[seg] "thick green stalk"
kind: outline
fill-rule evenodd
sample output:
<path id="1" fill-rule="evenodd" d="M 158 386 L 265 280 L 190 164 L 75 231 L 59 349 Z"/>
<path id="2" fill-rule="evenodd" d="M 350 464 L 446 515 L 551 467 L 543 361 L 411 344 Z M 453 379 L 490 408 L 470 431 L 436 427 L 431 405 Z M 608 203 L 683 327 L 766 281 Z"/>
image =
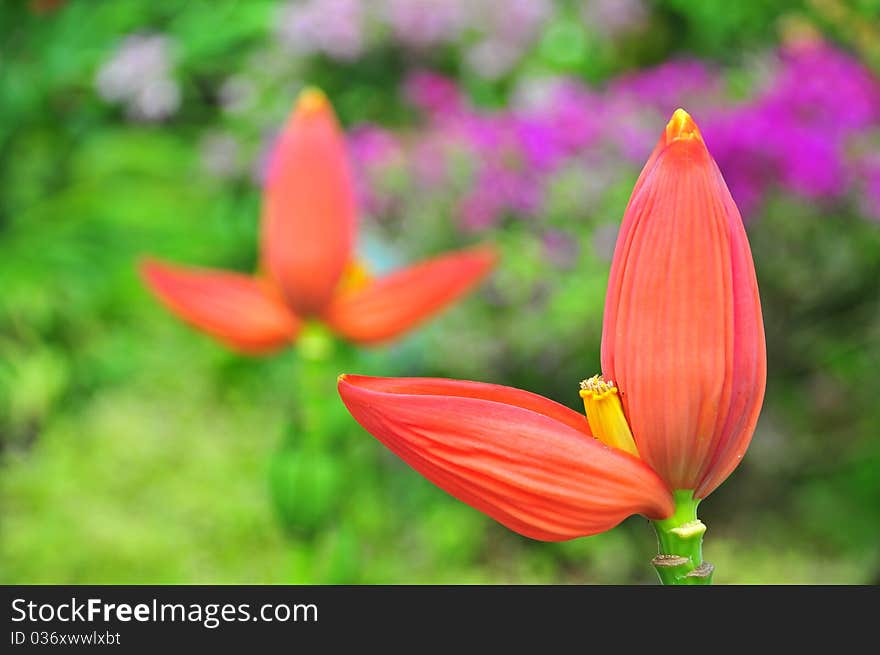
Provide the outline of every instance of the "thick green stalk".
<path id="1" fill-rule="evenodd" d="M 692 490 L 674 490 L 675 511 L 671 517 L 653 523 L 658 539 L 659 554 L 652 562 L 662 583 L 666 585 L 707 585 L 711 583 L 714 566 L 702 560 L 702 539 L 707 527 L 697 518 L 697 507 L 700 499 L 694 499 Z"/>

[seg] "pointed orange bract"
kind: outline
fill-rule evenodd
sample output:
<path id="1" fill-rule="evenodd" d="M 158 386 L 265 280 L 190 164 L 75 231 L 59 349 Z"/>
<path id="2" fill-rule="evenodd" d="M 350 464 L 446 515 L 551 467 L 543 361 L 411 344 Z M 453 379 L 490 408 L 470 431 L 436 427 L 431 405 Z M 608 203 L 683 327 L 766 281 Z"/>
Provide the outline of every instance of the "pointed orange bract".
<path id="1" fill-rule="evenodd" d="M 178 267 L 147 259 L 141 264 L 141 272 L 147 284 L 169 309 L 185 321 L 206 332 L 237 351 L 253 354 L 273 351 L 291 342 L 298 335 L 301 323 L 278 298 L 274 297 L 254 278 L 236 273 Z"/>
<path id="2" fill-rule="evenodd" d="M 402 459 L 442 489 L 522 535 L 546 541 L 559 541 L 598 533 L 610 529 L 632 514 L 641 513 L 651 518 L 666 518 L 674 509 L 669 489 L 648 466 L 635 457 L 608 447 L 590 436 L 585 417 L 545 398 L 519 390 L 484 383 L 431 379 L 392 379 L 341 375 L 338 388 L 343 401 L 358 422 Z"/>
<path id="3" fill-rule="evenodd" d="M 320 91 L 308 90 L 302 93 L 295 109 L 277 144 L 269 170 L 264 199 L 261 249 L 265 268 L 277 282 L 294 311 L 303 316 L 315 314 L 329 301 L 351 256 L 354 244 L 356 210 L 353 187 L 344 140 L 330 104 Z"/>
<path id="4" fill-rule="evenodd" d="M 493 249 L 482 247 L 448 254 L 402 269 L 348 292 L 343 292 L 330 303 L 323 315 L 324 320 L 338 333 L 354 342 L 372 344 L 390 340 L 407 331 L 437 312 L 473 287 L 492 269 L 497 258 Z"/>
<path id="5" fill-rule="evenodd" d="M 709 493 L 736 467 L 752 435 L 763 398 L 766 369 L 763 328 L 756 280 L 742 220 L 695 124 L 685 112 L 677 110 L 639 179 L 622 222 L 611 270 L 603 325 L 602 364 L 604 376 L 616 381 L 640 455 L 675 489 L 698 489 L 699 498 Z"/>

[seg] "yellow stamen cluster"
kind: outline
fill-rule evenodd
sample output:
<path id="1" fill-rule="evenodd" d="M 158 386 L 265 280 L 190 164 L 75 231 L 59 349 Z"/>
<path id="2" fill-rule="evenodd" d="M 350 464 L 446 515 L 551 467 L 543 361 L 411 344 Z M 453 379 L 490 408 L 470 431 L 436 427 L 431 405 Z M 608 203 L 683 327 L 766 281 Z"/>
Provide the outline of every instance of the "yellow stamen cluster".
<path id="1" fill-rule="evenodd" d="M 583 400 L 589 425 L 594 436 L 607 445 L 622 450 L 636 456 L 639 456 L 631 431 L 623 411 L 618 390 L 613 381 L 606 381 L 600 374 L 580 382 L 580 395 Z"/>
<path id="2" fill-rule="evenodd" d="M 588 392 L 594 396 L 604 397 L 607 393 L 618 393 L 613 381 L 606 381 L 602 375 L 594 375 L 593 377 L 580 381 L 581 396 L 584 397 L 584 392 Z"/>

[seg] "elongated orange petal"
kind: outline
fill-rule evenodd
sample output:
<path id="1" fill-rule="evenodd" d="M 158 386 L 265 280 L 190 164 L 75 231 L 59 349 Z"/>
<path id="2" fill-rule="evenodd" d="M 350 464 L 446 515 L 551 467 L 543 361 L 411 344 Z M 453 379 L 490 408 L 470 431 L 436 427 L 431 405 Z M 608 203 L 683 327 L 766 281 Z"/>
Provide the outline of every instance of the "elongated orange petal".
<path id="1" fill-rule="evenodd" d="M 733 359 L 726 382 L 730 388 L 730 399 L 726 414 L 720 412 L 709 450 L 711 455 L 702 468 L 702 476 L 694 494 L 699 498 L 705 497 L 721 484 L 739 464 L 748 447 L 755 429 L 762 405 L 766 384 L 766 348 L 760 300 L 751 252 L 738 210 L 727 188 L 720 171 L 713 161 L 714 174 L 717 183 L 724 191 L 722 199 L 729 216 L 733 217 L 734 227 L 731 236 L 732 284 L 734 291 L 733 326 Z"/>
<path id="2" fill-rule="evenodd" d="M 614 527 L 629 515 L 640 513 L 655 519 L 667 517 L 674 511 L 670 490 L 648 466 L 633 456 L 608 447 L 590 436 L 585 417 L 543 397 L 511 388 L 474 382 L 436 379 L 380 378 L 346 375 L 339 378 L 339 394 L 352 415 L 368 431 L 422 475 L 447 492 L 520 534 L 545 541 L 559 541 L 599 533 Z"/>
<path id="3" fill-rule="evenodd" d="M 250 354 L 270 352 L 292 341 L 300 331 L 300 321 L 255 278 L 232 272 L 185 268 L 166 264 L 153 260 L 145 260 L 141 266 L 141 272 L 148 286 L 169 310 L 191 325 L 209 334 L 235 350 Z"/>
<path id="4" fill-rule="evenodd" d="M 764 335 L 755 273 L 741 218 L 718 170 L 690 116 L 680 109 L 675 114 L 641 175 L 625 213 L 612 264 L 604 318 L 602 352 L 603 374 L 617 383 L 639 453 L 672 488 L 695 489 L 698 497 L 704 497 L 726 478 L 741 460 L 754 430 L 763 397 L 766 373 Z"/>
<path id="5" fill-rule="evenodd" d="M 344 141 L 330 104 L 319 90 L 307 90 L 302 93 L 283 133 L 280 137 L 270 166 L 264 197 L 261 242 L 263 266 L 282 290 L 286 299 L 299 315 L 306 316 L 318 313 L 330 299 L 351 254 L 354 242 L 356 213 L 353 188 Z"/>
<path id="6" fill-rule="evenodd" d="M 374 280 L 364 288 L 340 294 L 327 308 L 323 315 L 324 320 L 341 335 L 355 342 L 373 344 L 393 339 L 435 314 L 477 284 L 492 268 L 497 258 L 495 252 L 487 247 L 478 247 L 441 256 L 395 272 L 387 276 Z"/>

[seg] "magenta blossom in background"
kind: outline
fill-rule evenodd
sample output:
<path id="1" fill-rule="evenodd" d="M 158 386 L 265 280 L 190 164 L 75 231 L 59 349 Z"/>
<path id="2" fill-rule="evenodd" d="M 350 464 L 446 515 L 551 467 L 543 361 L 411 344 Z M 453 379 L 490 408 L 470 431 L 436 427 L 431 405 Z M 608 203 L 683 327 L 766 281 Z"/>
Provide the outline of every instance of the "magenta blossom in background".
<path id="1" fill-rule="evenodd" d="M 463 94 L 454 81 L 442 75 L 428 71 L 416 71 L 409 76 L 404 85 L 404 94 L 408 101 L 431 118 L 440 121 L 453 117 L 465 109 L 465 100 Z"/>
<path id="2" fill-rule="evenodd" d="M 751 213 L 770 189 L 777 185 L 784 190 L 812 200 L 835 199 L 849 191 L 860 174 L 858 162 L 849 158 L 848 151 L 853 140 L 880 127 L 880 81 L 855 59 L 824 44 L 812 43 L 779 53 L 776 73 L 754 99 L 730 111 L 718 111 L 705 126 L 704 133 L 711 140 L 713 151 L 735 197 L 746 214 Z M 749 124 L 749 130 L 737 129 L 737 125 Z"/>
<path id="3" fill-rule="evenodd" d="M 609 84 L 606 96 L 642 105 L 663 113 L 669 113 L 681 105 L 698 103 L 704 105 L 718 99 L 724 85 L 718 73 L 703 62 L 694 60 L 681 59 L 666 62 L 648 70 L 629 73 L 621 76 Z"/>
<path id="4" fill-rule="evenodd" d="M 349 147 L 353 156 L 360 162 L 373 166 L 381 166 L 402 156 L 402 149 L 394 132 L 372 125 L 360 125 L 351 130 L 348 136 Z"/>
<path id="5" fill-rule="evenodd" d="M 401 155 L 404 170 L 431 172 L 420 176 L 420 184 L 446 184 L 447 154 L 439 144 L 454 143 L 471 161 L 471 186 L 458 206 L 458 218 L 463 228 L 473 230 L 487 229 L 507 215 L 539 219 L 546 210 L 549 194 L 560 173 L 575 168 L 586 178 L 604 179 L 603 171 L 624 166 L 634 169 L 647 155 L 652 138 L 650 128 L 683 103 L 692 109 L 737 202 L 747 219 L 756 213 L 769 193 L 778 190 L 813 201 L 835 201 L 852 192 L 863 193 L 866 211 L 877 212 L 880 184 L 876 160 L 852 154 L 854 145 L 880 130 L 880 80 L 857 60 L 819 41 L 770 53 L 770 73 L 748 98 L 730 99 L 724 71 L 696 61 L 679 60 L 617 78 L 598 90 L 576 81 L 563 79 L 530 81 L 534 90 L 519 88 L 516 96 L 527 99 L 506 110 L 487 111 L 471 106 L 454 81 L 432 73 L 414 73 L 405 85 L 405 95 L 425 116 L 426 126 L 409 137 Z M 573 210 L 588 215 L 593 206 L 578 206 Z"/>
<path id="6" fill-rule="evenodd" d="M 390 170 L 405 163 L 404 153 L 396 135 L 390 131 L 373 125 L 360 125 L 348 133 L 348 146 L 355 169 L 355 191 L 362 209 L 371 215 L 383 215 L 392 207 L 393 199 L 386 193 L 382 193 L 383 176 Z"/>

